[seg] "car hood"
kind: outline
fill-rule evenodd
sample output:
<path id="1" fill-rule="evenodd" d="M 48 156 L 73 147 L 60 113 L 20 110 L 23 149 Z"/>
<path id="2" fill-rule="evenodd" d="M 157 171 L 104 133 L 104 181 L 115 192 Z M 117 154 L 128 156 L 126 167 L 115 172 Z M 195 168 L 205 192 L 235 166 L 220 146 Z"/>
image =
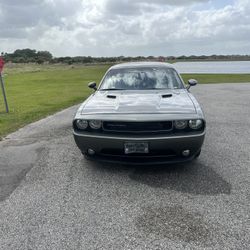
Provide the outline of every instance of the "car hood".
<path id="1" fill-rule="evenodd" d="M 141 91 L 96 91 L 93 95 L 89 97 L 82 109 L 81 114 L 93 114 L 97 113 L 118 114 L 129 114 L 133 113 L 144 114 L 155 113 L 178 114 L 193 114 L 197 112 L 187 90 L 183 89 L 182 90 L 154 91 L 147 90 L 145 91 L 139 90 Z"/>

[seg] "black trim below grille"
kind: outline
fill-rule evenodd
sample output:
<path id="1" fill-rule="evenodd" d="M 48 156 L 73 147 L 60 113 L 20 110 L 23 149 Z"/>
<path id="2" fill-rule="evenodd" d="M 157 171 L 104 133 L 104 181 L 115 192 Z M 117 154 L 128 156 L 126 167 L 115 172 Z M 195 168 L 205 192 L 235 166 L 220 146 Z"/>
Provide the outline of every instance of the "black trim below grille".
<path id="1" fill-rule="evenodd" d="M 172 131 L 173 129 L 173 122 L 171 121 L 148 122 L 126 122 L 120 121 L 122 122 L 110 121 L 104 121 L 103 124 L 103 130 L 106 131 L 115 132 L 134 133 L 156 132 L 165 132 Z"/>

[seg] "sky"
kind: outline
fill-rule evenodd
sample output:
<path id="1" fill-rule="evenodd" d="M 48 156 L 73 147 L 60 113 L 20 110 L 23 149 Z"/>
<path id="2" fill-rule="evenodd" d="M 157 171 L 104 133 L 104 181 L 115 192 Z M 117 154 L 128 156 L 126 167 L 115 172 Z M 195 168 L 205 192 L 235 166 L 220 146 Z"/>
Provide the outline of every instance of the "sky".
<path id="1" fill-rule="evenodd" d="M 48 50 L 55 56 L 160 56 L 165 56 L 227 54 L 250 54 L 250 0 L 128 0 L 0 0 L 0 50 L 9 53 L 17 49 L 28 48 L 39 50 Z"/>

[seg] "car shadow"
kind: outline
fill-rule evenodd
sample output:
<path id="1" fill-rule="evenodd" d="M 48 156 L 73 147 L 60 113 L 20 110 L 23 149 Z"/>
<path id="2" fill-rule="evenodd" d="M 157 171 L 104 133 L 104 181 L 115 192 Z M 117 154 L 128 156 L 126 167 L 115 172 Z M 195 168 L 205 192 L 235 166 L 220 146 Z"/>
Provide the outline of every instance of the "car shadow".
<path id="1" fill-rule="evenodd" d="M 195 160 L 189 163 L 181 164 L 166 165 L 154 166 L 156 165 L 148 166 L 136 166 L 122 165 L 102 163 L 95 162 L 91 162 L 91 166 L 102 171 L 108 171 L 112 173 L 127 172 L 130 179 L 139 183 L 155 188 L 159 188 L 172 190 L 184 193 L 199 195 L 206 195 L 231 194 L 231 184 L 222 178 L 212 167 L 207 165 L 199 159 L 200 160 Z"/>

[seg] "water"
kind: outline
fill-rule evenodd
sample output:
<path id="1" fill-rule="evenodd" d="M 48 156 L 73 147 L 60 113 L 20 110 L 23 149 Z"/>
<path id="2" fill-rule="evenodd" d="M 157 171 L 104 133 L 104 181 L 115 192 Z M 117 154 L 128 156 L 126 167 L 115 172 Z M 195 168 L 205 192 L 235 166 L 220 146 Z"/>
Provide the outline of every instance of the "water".
<path id="1" fill-rule="evenodd" d="M 178 62 L 173 64 L 176 69 L 181 73 L 194 73 L 221 74 L 250 74 L 250 61 L 209 61 L 207 62 Z"/>

